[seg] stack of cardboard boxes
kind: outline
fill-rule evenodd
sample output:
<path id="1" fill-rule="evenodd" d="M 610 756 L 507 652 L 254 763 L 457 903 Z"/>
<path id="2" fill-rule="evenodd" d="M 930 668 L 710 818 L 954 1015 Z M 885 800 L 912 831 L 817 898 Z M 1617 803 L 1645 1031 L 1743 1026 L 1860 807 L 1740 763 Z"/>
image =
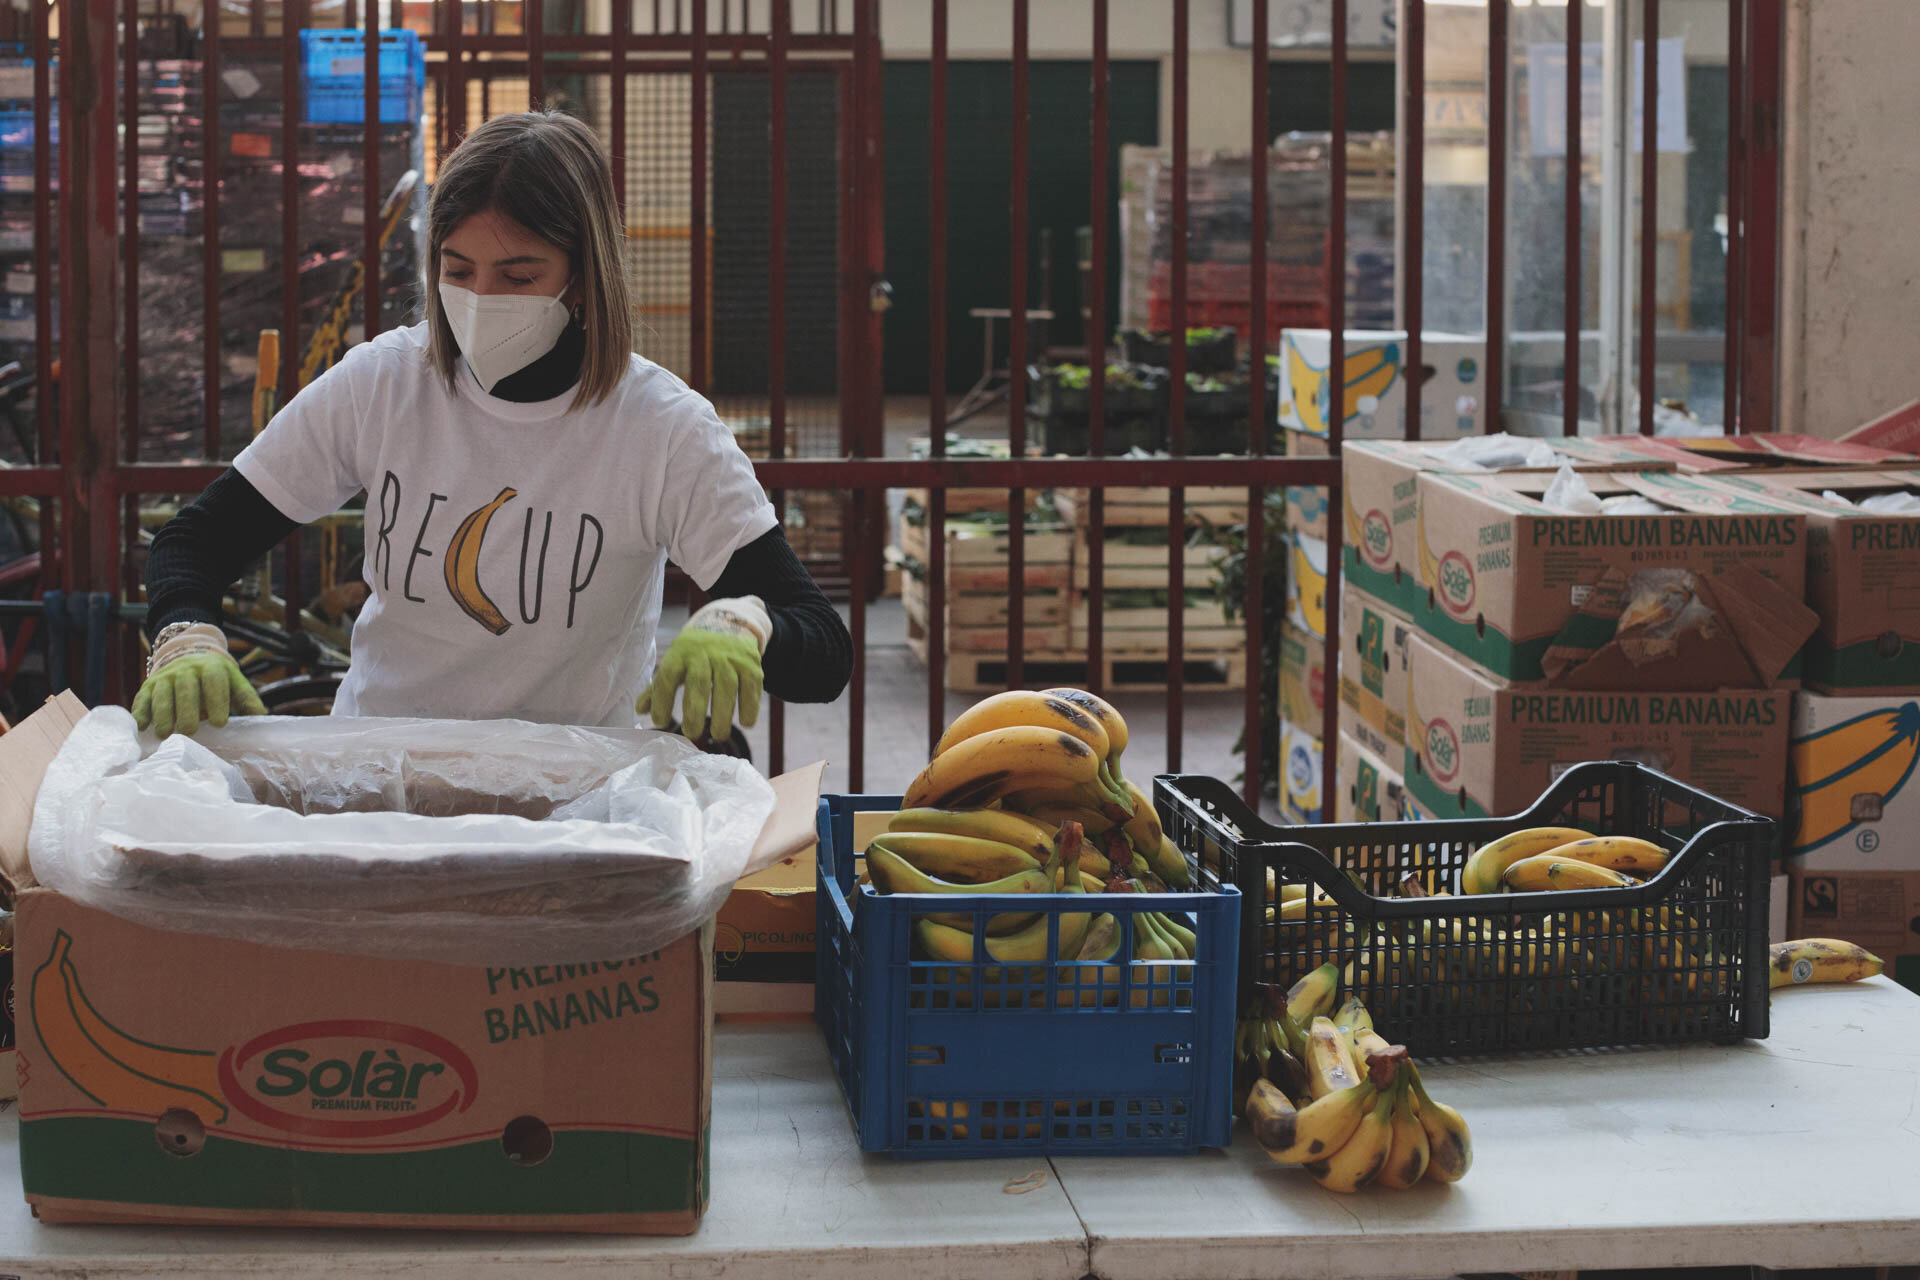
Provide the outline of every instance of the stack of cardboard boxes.
<path id="1" fill-rule="evenodd" d="M 1404 725 L 1404 653 L 1411 617 L 1380 592 L 1343 583 L 1339 599 L 1327 599 L 1328 495 L 1326 489 L 1292 485 L 1286 492 L 1288 593 L 1277 701 L 1280 712 L 1279 787 L 1281 812 L 1292 822 L 1322 821 L 1323 709 L 1327 686 L 1325 648 L 1327 608 L 1341 609 L 1341 804 L 1333 818 L 1346 821 L 1356 813 L 1395 817 L 1400 803 Z M 1348 442 L 1404 438 L 1406 414 L 1406 333 L 1348 331 L 1344 358 L 1343 431 Z M 1284 449 L 1289 456 L 1327 457 L 1331 411 L 1330 336 L 1327 330 L 1289 329 L 1281 334 L 1278 362 L 1278 410 Z M 1428 334 L 1422 342 L 1422 436 L 1439 442 L 1481 433 L 1484 418 L 1478 387 L 1485 346 L 1477 339 Z M 1363 784 L 1366 794 L 1356 803 L 1349 780 Z"/>
<path id="2" fill-rule="evenodd" d="M 1803 515 L 1807 526 L 1807 598 L 1819 615 L 1818 629 L 1806 647 L 1805 689 L 1794 696 L 1788 778 L 1790 899 L 1794 936 L 1840 936 L 1873 950 L 1903 984 L 1920 991 L 1920 781 L 1914 778 L 1920 753 L 1920 503 L 1902 504 L 1895 494 L 1920 495 L 1920 470 L 1860 470 L 1818 473 L 1742 473 L 1716 481 L 1725 488 L 1781 502 Z"/>

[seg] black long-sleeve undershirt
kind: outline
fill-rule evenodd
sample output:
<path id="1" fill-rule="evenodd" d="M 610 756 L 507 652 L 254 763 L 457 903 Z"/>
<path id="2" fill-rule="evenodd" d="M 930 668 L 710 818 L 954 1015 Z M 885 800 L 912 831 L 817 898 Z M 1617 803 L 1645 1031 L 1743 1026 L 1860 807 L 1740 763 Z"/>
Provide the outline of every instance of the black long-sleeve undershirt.
<path id="1" fill-rule="evenodd" d="M 219 623 L 223 591 L 252 564 L 299 527 L 231 467 L 154 536 L 147 562 L 149 634 L 176 621 Z M 794 702 L 831 702 L 842 693 L 852 673 L 852 643 L 844 623 L 799 560 L 777 526 L 735 551 L 709 593 L 717 597 L 758 596 L 765 602 L 773 629 L 763 660 L 766 692 Z M 503 399 L 524 402 L 552 399 L 574 385 L 584 344 L 571 326 L 551 352 L 497 385 L 492 393 Z"/>

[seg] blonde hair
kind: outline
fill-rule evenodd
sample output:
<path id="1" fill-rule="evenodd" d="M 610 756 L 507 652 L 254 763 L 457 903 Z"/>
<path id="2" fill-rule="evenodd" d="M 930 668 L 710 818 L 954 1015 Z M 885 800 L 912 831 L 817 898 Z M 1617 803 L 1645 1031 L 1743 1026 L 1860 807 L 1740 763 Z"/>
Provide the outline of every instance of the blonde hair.
<path id="1" fill-rule="evenodd" d="M 606 400 L 629 370 L 633 343 L 632 316 L 622 257 L 624 233 L 608 163 L 596 137 L 583 122 L 555 110 L 497 116 L 472 131 L 441 163 L 429 205 L 427 276 L 429 355 L 437 371 L 452 385 L 458 373 L 458 344 L 439 299 L 440 256 L 445 238 L 470 216 L 492 210 L 565 252 L 580 286 L 585 318 L 586 347 L 574 403 L 577 408 Z"/>

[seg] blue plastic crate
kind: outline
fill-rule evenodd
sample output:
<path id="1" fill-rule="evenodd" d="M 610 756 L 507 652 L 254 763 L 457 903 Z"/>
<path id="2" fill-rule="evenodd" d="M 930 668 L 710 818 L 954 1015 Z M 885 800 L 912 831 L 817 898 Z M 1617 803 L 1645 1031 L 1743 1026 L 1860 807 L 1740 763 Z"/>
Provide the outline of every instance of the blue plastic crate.
<path id="1" fill-rule="evenodd" d="M 898 796 L 825 796 L 818 811 L 816 1011 L 863 1149 L 925 1159 L 1017 1154 L 1179 1154 L 1228 1145 L 1240 894 L 1210 879 L 1207 891 L 1157 895 L 881 895 L 857 881 L 854 814 L 898 810 Z M 977 938 L 994 913 L 1041 911 L 1055 918 L 1096 905 L 1121 917 L 1124 954 L 1132 954 L 1132 915 L 1158 910 L 1181 920 L 1197 934 L 1199 956 L 1190 962 L 1003 964 L 989 960 L 976 942 L 976 962 L 959 965 L 913 958 L 912 921 L 936 902 L 941 913 L 973 913 Z"/>
<path id="2" fill-rule="evenodd" d="M 308 80 L 304 87 L 304 119 L 309 124 L 343 123 L 356 124 L 365 123 L 365 83 L 358 76 Z M 380 92 L 378 124 L 417 124 L 422 117 L 423 99 L 420 91 L 409 79 L 382 79 Z"/>
<path id="3" fill-rule="evenodd" d="M 366 48 L 366 31 L 352 29 L 305 29 L 300 32 L 303 78 L 310 80 L 349 78 L 363 85 Z M 379 32 L 378 73 L 383 80 L 409 77 L 417 88 L 425 84 L 425 49 L 419 35 L 409 29 L 391 28 Z"/>

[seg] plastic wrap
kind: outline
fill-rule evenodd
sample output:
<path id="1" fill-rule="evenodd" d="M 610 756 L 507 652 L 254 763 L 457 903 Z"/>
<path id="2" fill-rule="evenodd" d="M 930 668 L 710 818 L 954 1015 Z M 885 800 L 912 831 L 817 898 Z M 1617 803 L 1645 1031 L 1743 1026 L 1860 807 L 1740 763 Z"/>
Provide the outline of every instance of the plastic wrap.
<path id="1" fill-rule="evenodd" d="M 256 717 L 154 743 L 121 708 L 100 708 L 81 719 L 46 772 L 28 842 L 32 869 L 41 884 L 136 923 L 270 944 L 465 964 L 568 963 L 633 955 L 662 948 L 713 915 L 742 874 L 775 801 L 771 785 L 743 761 L 701 753 L 675 734 L 496 721 Z"/>
<path id="2" fill-rule="evenodd" d="M 1567 465 L 1567 459 L 1543 440 L 1515 436 L 1501 432 L 1482 436 L 1466 436 L 1433 450 L 1431 455 L 1436 461 L 1465 470 L 1497 470 L 1511 468 L 1541 469 Z"/>
<path id="3" fill-rule="evenodd" d="M 1616 495 L 1603 500 L 1596 496 L 1584 478 L 1567 463 L 1563 463 L 1542 497 L 1543 504 L 1555 512 L 1576 515 L 1656 515 L 1671 512 L 1672 508 L 1639 494 Z"/>
<path id="4" fill-rule="evenodd" d="M 1871 514 L 1892 515 L 1920 515 L 1920 494 L 1906 491 L 1896 491 L 1866 496 L 1857 505 L 1857 509 Z M 1856 507 L 1855 503 L 1833 490 L 1829 489 L 1822 492 L 1822 499 L 1851 508 Z"/>

